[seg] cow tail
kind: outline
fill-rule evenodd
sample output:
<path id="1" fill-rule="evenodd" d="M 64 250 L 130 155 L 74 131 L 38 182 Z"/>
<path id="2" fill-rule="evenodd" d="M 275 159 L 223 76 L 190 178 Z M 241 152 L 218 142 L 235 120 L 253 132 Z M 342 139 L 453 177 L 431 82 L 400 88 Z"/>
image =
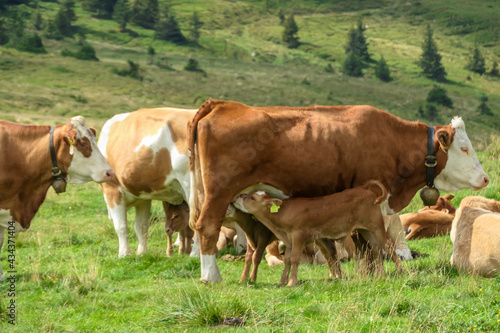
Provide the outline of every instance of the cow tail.
<path id="1" fill-rule="evenodd" d="M 204 195 L 204 191 L 203 180 L 201 174 L 200 161 L 198 153 L 197 134 L 198 122 L 212 111 L 218 104 L 216 100 L 210 99 L 203 104 L 197 112 L 190 120 L 188 124 L 188 153 L 190 168 L 190 182 L 189 205 L 190 212 L 189 217 L 189 225 L 191 229 L 196 230 L 196 225 L 201 209 L 201 204 L 200 200 Z"/>
<path id="2" fill-rule="evenodd" d="M 371 187 L 373 186 L 371 185 L 375 185 L 379 187 L 382 193 L 379 197 L 378 196 L 374 202 L 374 204 L 379 204 L 386 200 L 388 195 L 387 189 L 386 188 L 380 181 L 376 180 L 370 180 L 365 184 L 365 188 L 370 190 L 371 191 L 376 195 L 379 193 L 372 191 Z"/>

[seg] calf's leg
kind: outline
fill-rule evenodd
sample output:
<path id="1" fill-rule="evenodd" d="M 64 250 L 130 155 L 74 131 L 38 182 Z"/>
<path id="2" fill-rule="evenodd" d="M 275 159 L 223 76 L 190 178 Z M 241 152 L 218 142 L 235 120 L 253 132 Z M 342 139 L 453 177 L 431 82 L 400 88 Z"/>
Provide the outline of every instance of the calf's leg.
<path id="1" fill-rule="evenodd" d="M 329 269 L 330 273 L 329 277 L 334 277 L 341 278 L 342 274 L 342 270 L 339 261 L 337 257 L 337 253 L 334 241 L 327 239 L 317 239 L 315 242 L 318 247 L 325 258 L 327 262 Z"/>

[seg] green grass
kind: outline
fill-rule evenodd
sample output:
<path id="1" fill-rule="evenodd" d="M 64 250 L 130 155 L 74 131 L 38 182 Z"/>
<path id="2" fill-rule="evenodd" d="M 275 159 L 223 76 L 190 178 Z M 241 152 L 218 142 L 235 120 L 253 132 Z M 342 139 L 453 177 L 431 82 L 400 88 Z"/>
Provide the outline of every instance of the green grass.
<path id="1" fill-rule="evenodd" d="M 341 264 L 346 274 L 342 280 L 328 279 L 328 267 L 303 264 L 299 269 L 299 286 L 293 288 L 277 287 L 283 267 L 269 267 L 265 262 L 260 266 L 258 282 L 254 284 L 238 284 L 244 261 L 218 261 L 224 282 L 213 285 L 204 285 L 199 282 L 200 264 L 198 259 L 176 255 L 167 259 L 162 208 L 158 202 L 153 205 L 147 254 L 141 257 L 134 255 L 121 260 L 117 257 L 118 243 L 112 222 L 108 220 L 106 207 L 99 187 L 95 183 L 69 187 L 67 192 L 58 196 L 51 190 L 46 201 L 35 218 L 29 231 L 16 235 L 16 327 L 7 323 L 8 283 L 0 284 L 0 330 L 18 332 L 165 332 L 189 331 L 200 332 L 211 330 L 317 332 L 475 332 L 491 332 L 500 330 L 500 277 L 487 279 L 459 272 L 448 263 L 453 248 L 449 236 L 410 241 L 409 248 L 429 255 L 403 264 L 408 274 L 397 275 L 393 262 L 385 262 L 386 274 L 380 277 L 356 274 L 354 261 Z M 497 177 L 498 171 L 498 143 L 478 155 L 492 181 L 488 187 L 478 192 L 458 191 L 453 202 L 456 206 L 467 195 L 481 195 L 500 200 L 500 185 Z M 243 326 L 230 328 L 222 324 L 230 317 L 240 318 Z M 417 196 L 403 212 L 415 211 L 423 206 Z M 129 237 L 133 251 L 137 248 L 137 240 L 130 221 Z M 7 271 L 7 251 L 2 251 L 2 267 Z M 130 210 L 129 221 L 133 220 L 134 212 Z"/>

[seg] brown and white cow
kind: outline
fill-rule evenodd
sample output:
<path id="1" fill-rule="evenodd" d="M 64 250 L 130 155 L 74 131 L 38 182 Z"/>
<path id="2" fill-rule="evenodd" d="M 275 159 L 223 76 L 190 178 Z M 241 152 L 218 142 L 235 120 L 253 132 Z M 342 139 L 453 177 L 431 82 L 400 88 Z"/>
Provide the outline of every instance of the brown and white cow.
<path id="1" fill-rule="evenodd" d="M 190 225 L 200 233 L 201 261 L 201 280 L 212 282 L 221 281 L 215 254 L 215 246 L 227 206 L 240 194 L 261 190 L 261 184 L 274 190 L 272 197 L 302 197 L 323 196 L 360 185 L 370 179 L 380 180 L 389 191 L 389 198 L 381 206 L 383 214 L 387 216 L 391 227 L 388 232 L 406 259 L 411 257 L 397 213 L 409 203 L 417 191 L 426 184 L 426 165 L 428 125 L 406 121 L 370 106 L 315 106 L 299 108 L 285 107 L 252 107 L 232 101 L 210 100 L 203 104 L 190 124 L 188 139 L 191 156 L 190 165 L 193 188 L 190 200 Z M 452 191 L 466 188 L 479 189 L 485 187 L 489 181 L 479 162 L 465 131 L 465 125 L 461 118 L 454 118 L 451 125 L 435 127 L 432 146 L 437 159 L 435 185 L 439 190 Z"/>
<path id="2" fill-rule="evenodd" d="M 99 147 L 108 161 L 115 171 L 114 177 L 108 182 L 101 184 L 108 209 L 108 217 L 112 220 L 119 239 L 119 257 L 124 257 L 131 252 L 129 246 L 127 234 L 127 212 L 132 206 L 136 209 L 135 229 L 139 242 L 137 254 L 144 254 L 147 250 L 148 223 L 152 200 L 163 201 L 164 210 L 170 219 L 172 213 L 180 213 L 174 208 L 170 211 L 168 204 L 179 205 L 188 201 L 190 188 L 189 163 L 186 138 L 188 121 L 195 114 L 196 110 L 169 108 L 156 108 L 154 109 L 142 109 L 134 112 L 115 115 L 104 124 L 98 143 Z M 191 256 L 199 256 L 199 244 L 196 237 L 191 252 Z M 245 239 L 245 235 L 240 234 L 239 239 Z M 186 249 L 188 240 L 184 239 L 184 245 Z M 167 253 L 172 250 L 167 246 Z M 177 219 L 180 224 L 184 221 Z"/>
<path id="3" fill-rule="evenodd" d="M 136 209 L 135 229 L 139 242 L 137 254 L 144 254 L 147 250 L 148 223 L 152 200 L 159 200 L 167 204 L 179 205 L 184 201 L 188 202 L 189 190 L 189 163 L 187 155 L 186 128 L 190 117 L 194 115 L 195 110 L 190 110 L 170 108 L 158 108 L 154 109 L 142 109 L 134 112 L 115 115 L 105 123 L 99 137 L 98 146 L 115 172 L 114 177 L 108 182 L 101 184 L 108 209 L 108 216 L 112 220 L 119 239 L 119 257 L 124 257 L 131 252 L 129 246 L 127 234 L 127 212 L 132 206 Z"/>
<path id="4" fill-rule="evenodd" d="M 463 199 L 453 221 L 452 228 L 450 235 L 453 245 L 453 251 L 450 262 L 459 269 L 465 271 L 482 276 L 489 277 L 500 274 L 500 202 L 482 197 L 474 196 Z"/>
<path id="5" fill-rule="evenodd" d="M 54 179 L 52 171 L 54 166 L 50 148 L 50 126 L 24 125 L 0 120 L 0 249 L 3 243 L 5 230 L 25 231 L 29 228 L 32 220 L 43 202 Z M 96 145 L 95 130 L 87 127 L 83 117 L 78 116 L 72 118 L 68 124 L 54 127 L 52 140 L 54 149 L 55 161 L 60 172 L 60 182 L 63 177 L 68 183 L 79 184 L 91 181 L 102 182 L 109 180 L 113 176 L 113 171 L 100 152 Z M 3 272 L 0 265 L 0 280 L 4 280 Z"/>

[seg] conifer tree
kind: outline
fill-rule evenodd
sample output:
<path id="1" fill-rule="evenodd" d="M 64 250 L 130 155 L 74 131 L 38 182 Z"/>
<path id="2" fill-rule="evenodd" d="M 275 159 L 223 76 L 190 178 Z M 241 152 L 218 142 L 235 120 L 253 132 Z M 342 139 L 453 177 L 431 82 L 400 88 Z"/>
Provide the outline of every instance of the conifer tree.
<path id="1" fill-rule="evenodd" d="M 430 90 L 426 99 L 427 102 L 434 103 L 450 108 L 453 108 L 453 102 L 449 96 L 447 95 L 447 91 L 443 88 L 436 85 L 435 84 L 431 90 Z"/>
<path id="2" fill-rule="evenodd" d="M 485 64 L 485 60 L 481 53 L 477 44 L 477 42 L 469 58 L 469 61 L 466 67 L 466 69 L 479 74 L 481 75 L 485 73 L 486 69 Z"/>
<path id="3" fill-rule="evenodd" d="M 114 7 L 117 1 L 118 0 L 82 0 L 82 8 L 87 11 L 94 13 L 97 13 L 96 17 L 103 18 L 111 18 L 114 11 Z"/>
<path id="4" fill-rule="evenodd" d="M 126 30 L 126 26 L 130 20 L 131 18 L 132 13 L 130 7 L 129 1 L 127 0 L 118 0 L 115 5 L 113 13 L 113 18 L 119 25 L 121 31 L 125 31 Z"/>
<path id="5" fill-rule="evenodd" d="M 41 14 L 39 10 L 37 8 L 33 13 L 31 17 L 31 22 L 34 29 L 38 31 L 42 30 L 43 26 L 43 19 Z"/>
<path id="6" fill-rule="evenodd" d="M 174 14 L 170 9 L 168 5 L 164 6 L 157 22 L 155 26 L 155 33 L 154 35 L 155 39 L 169 41 L 173 42 L 177 44 L 182 44 L 187 41 L 185 37 L 182 33 L 179 27 L 178 23 Z"/>
<path id="7" fill-rule="evenodd" d="M 149 60 L 148 64 L 150 65 L 154 64 L 154 59 L 156 52 L 153 46 L 149 46 L 147 49 L 148 57 L 149 55 Z"/>
<path id="8" fill-rule="evenodd" d="M 155 26 L 158 20 L 158 15 L 159 9 L 158 0 L 134 0 L 132 7 L 132 22 L 136 24 L 145 28 L 151 29 L 155 29 Z"/>
<path id="9" fill-rule="evenodd" d="M 190 28 L 189 30 L 191 39 L 195 42 L 198 42 L 200 35 L 200 29 L 203 25 L 203 23 L 200 19 L 198 13 L 194 11 L 190 21 Z"/>
<path id="10" fill-rule="evenodd" d="M 351 28 L 349 31 L 347 44 L 344 46 L 345 50 L 345 54 L 351 53 L 355 54 L 363 61 L 370 61 L 371 57 L 368 51 L 368 44 L 366 38 L 364 34 L 365 29 L 362 20 L 359 20 L 356 28 Z"/>
<path id="11" fill-rule="evenodd" d="M 488 102 L 488 98 L 486 95 L 482 95 L 480 98 L 480 104 L 478 107 L 478 111 L 483 115 L 493 115 L 493 114 L 490 107 L 486 104 Z"/>
<path id="12" fill-rule="evenodd" d="M 445 69 L 441 63 L 441 56 L 438 52 L 438 50 L 433 38 L 433 31 L 428 24 L 422 48 L 423 52 L 420 58 L 420 65 L 422 72 L 426 77 L 440 81 L 444 80 L 447 74 Z"/>
<path id="13" fill-rule="evenodd" d="M 488 74 L 491 76 L 495 77 L 499 77 L 500 75 L 499 68 L 498 70 L 498 65 L 497 61 L 494 61 L 492 65 L 492 68 Z"/>
<path id="14" fill-rule="evenodd" d="M 288 48 L 292 49 L 296 48 L 300 45 L 299 38 L 296 36 L 299 30 L 299 29 L 294 19 L 294 15 L 292 14 L 287 18 L 285 19 L 284 24 L 284 30 L 282 35 L 282 39 L 285 44 L 287 44 Z"/>
<path id="15" fill-rule="evenodd" d="M 363 76 L 362 66 L 363 68 L 363 66 L 361 58 L 356 54 L 352 52 L 348 53 L 344 61 L 342 69 L 344 74 L 355 77 L 359 77 Z"/>
<path id="16" fill-rule="evenodd" d="M 4 23 L 3 19 L 0 19 L 0 45 L 4 45 L 8 43 L 9 41 L 9 37 L 7 33 L 7 30 Z"/>
<path id="17" fill-rule="evenodd" d="M 388 82 L 393 80 L 390 73 L 390 70 L 383 56 L 382 56 L 380 60 L 377 64 L 375 69 L 375 73 L 376 77 L 385 82 Z"/>

